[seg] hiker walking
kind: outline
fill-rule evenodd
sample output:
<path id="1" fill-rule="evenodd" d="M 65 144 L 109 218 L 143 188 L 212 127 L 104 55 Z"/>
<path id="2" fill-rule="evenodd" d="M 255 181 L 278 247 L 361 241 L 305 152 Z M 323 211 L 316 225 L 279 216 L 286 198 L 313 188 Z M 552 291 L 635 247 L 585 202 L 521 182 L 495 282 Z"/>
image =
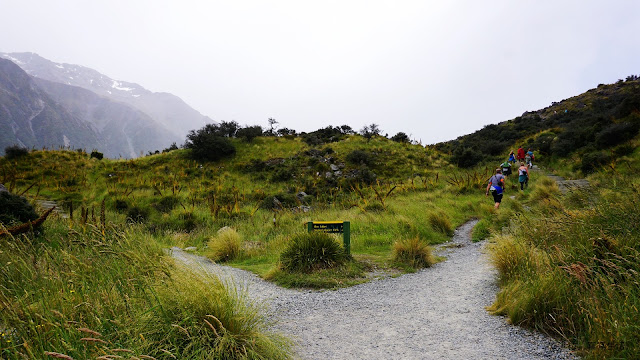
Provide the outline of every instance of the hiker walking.
<path id="1" fill-rule="evenodd" d="M 507 161 L 503 162 L 500 166 L 502 170 L 502 173 L 505 177 L 511 175 L 512 173 L 511 166 L 512 166 L 508 159 Z"/>
<path id="2" fill-rule="evenodd" d="M 519 147 L 517 151 L 517 161 L 519 162 L 523 162 L 525 159 L 525 152 L 523 148 L 521 147 Z"/>
<path id="3" fill-rule="evenodd" d="M 508 162 L 513 163 L 517 162 L 516 161 L 516 158 L 513 150 L 512 149 L 509 155 Z"/>
<path id="4" fill-rule="evenodd" d="M 529 171 L 527 167 L 523 161 L 522 163 L 521 161 L 519 169 L 518 167 L 519 181 L 521 190 L 525 190 L 523 189 L 528 185 L 529 175 Z"/>
<path id="5" fill-rule="evenodd" d="M 505 184 L 505 178 L 502 174 L 502 170 L 498 168 L 495 175 L 494 175 L 489 179 L 488 184 L 486 190 L 486 196 L 488 196 L 490 191 L 492 193 L 495 204 L 493 208 L 497 209 L 499 208 L 503 195 Z"/>
<path id="6" fill-rule="evenodd" d="M 530 170 L 533 166 L 532 162 L 534 159 L 534 154 L 530 147 L 525 156 L 526 163 Z"/>

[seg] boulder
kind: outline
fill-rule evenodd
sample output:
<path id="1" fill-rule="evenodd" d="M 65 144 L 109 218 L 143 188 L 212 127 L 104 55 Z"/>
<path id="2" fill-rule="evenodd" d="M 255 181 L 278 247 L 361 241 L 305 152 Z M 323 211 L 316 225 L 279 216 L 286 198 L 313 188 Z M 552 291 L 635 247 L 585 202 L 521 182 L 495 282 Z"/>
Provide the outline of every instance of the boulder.
<path id="1" fill-rule="evenodd" d="M 301 201 L 307 196 L 309 195 L 304 192 L 305 191 L 300 191 L 300 192 L 296 194 L 297 199 L 300 201 Z"/>
<path id="2" fill-rule="evenodd" d="M 0 182 L 0 193 L 5 192 L 9 193 L 7 192 L 9 192 L 7 188 L 2 184 Z"/>
<path id="3" fill-rule="evenodd" d="M 230 230 L 231 230 L 233 229 L 228 226 L 223 226 L 225 227 L 220 228 L 217 232 L 218 235 Z"/>

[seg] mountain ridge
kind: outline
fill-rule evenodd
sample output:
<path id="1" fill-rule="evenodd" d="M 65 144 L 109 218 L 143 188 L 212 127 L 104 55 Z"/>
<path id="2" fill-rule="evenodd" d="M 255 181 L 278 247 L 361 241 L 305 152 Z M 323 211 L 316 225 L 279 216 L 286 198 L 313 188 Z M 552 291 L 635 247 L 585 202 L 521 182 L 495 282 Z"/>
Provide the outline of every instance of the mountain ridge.
<path id="1" fill-rule="evenodd" d="M 113 79 L 93 69 L 80 65 L 53 62 L 34 53 L 27 52 L 23 53 L 0 53 L 0 57 L 8 59 L 19 65 L 29 75 L 54 82 L 80 87 L 114 100 L 126 103 L 145 113 L 168 130 L 175 132 L 177 137 L 183 139 L 190 130 L 198 129 L 213 120 L 194 109 L 177 96 L 166 92 L 153 92 L 136 83 Z"/>

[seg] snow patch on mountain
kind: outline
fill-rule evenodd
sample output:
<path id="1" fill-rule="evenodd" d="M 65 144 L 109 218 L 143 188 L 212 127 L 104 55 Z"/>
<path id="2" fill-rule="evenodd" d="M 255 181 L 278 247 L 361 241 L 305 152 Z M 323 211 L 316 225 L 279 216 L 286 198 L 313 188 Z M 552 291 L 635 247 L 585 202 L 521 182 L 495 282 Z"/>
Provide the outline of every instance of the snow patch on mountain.
<path id="1" fill-rule="evenodd" d="M 118 90 L 126 91 L 130 91 L 135 90 L 134 88 L 124 87 L 123 88 L 122 83 L 115 80 L 112 80 L 113 82 L 111 87 Z"/>

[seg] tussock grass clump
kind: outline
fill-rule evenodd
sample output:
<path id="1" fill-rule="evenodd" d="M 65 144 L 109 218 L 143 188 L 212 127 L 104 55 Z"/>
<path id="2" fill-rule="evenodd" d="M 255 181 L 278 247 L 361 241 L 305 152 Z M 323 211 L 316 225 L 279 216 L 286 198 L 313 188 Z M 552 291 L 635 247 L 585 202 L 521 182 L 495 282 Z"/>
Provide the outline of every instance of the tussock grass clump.
<path id="1" fill-rule="evenodd" d="M 537 185 L 531 193 L 529 199 L 532 201 L 536 201 L 551 200 L 559 197 L 560 193 L 557 183 L 553 180 L 547 177 L 543 177 L 538 181 Z"/>
<path id="2" fill-rule="evenodd" d="M 415 237 L 407 238 L 396 241 L 393 246 L 393 259 L 395 262 L 407 265 L 415 269 L 429 267 L 435 263 L 432 253 L 431 247 L 417 236 Z"/>
<path id="3" fill-rule="evenodd" d="M 334 267 L 343 263 L 347 258 L 344 250 L 335 238 L 328 234 L 320 232 L 312 232 L 293 236 L 288 246 L 280 257 L 281 264 L 285 270 L 293 272 L 310 272 L 316 270 L 330 268 Z"/>
<path id="4" fill-rule="evenodd" d="M 640 334 L 637 330 L 640 323 L 640 287 L 636 276 L 640 271 L 640 239 L 636 234 L 640 233 L 640 218 L 637 205 L 640 201 L 640 190 L 634 179 L 608 175 L 610 183 L 604 183 L 590 193 L 591 199 L 577 202 L 569 196 L 553 200 L 541 195 L 538 202 L 531 201 L 532 215 L 515 223 L 509 230 L 510 235 L 495 237 L 491 252 L 493 263 L 499 269 L 502 288 L 490 310 L 495 313 L 508 315 L 513 323 L 526 325 L 563 336 L 592 358 L 635 358 L 640 351 Z M 570 209 L 566 206 L 577 207 L 582 203 L 586 208 Z M 542 194 L 550 194 L 545 190 Z"/>
<path id="5" fill-rule="evenodd" d="M 241 237 L 236 230 L 227 227 L 222 229 L 219 233 L 208 242 L 208 249 L 207 256 L 215 261 L 228 261 L 237 257 L 241 251 Z"/>
<path id="6" fill-rule="evenodd" d="M 167 351 L 177 358 L 218 359 L 291 359 L 290 343 L 283 337 L 269 330 L 270 324 L 261 308 L 248 301 L 245 292 L 221 281 L 216 276 L 204 271 L 194 272 L 178 266 L 172 271 L 170 280 L 156 285 L 155 289 L 159 305 L 142 320 L 138 332 L 144 335 L 144 351 L 157 358 L 167 358 Z"/>
<path id="7" fill-rule="evenodd" d="M 513 277 L 515 273 L 543 273 L 550 269 L 550 263 L 548 255 L 543 251 L 526 243 L 524 239 L 515 237 L 510 235 L 496 235 L 493 239 L 491 250 L 491 259 L 493 264 L 499 271 L 501 280 L 506 281 Z"/>
<path id="8" fill-rule="evenodd" d="M 443 212 L 429 213 L 428 219 L 431 226 L 435 231 L 438 231 L 448 236 L 453 236 L 454 230 L 449 217 L 446 213 Z"/>

